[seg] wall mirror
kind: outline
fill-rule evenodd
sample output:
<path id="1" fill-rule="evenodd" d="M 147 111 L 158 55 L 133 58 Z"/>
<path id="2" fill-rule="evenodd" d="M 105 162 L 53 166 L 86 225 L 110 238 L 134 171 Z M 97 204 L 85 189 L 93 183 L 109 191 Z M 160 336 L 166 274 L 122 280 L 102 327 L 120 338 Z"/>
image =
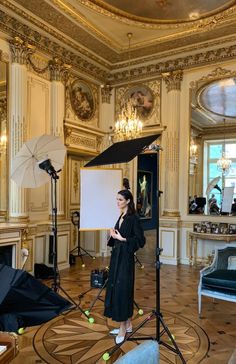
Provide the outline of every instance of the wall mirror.
<path id="1" fill-rule="evenodd" d="M 5 220 L 7 211 L 7 207 L 8 199 L 7 201 L 8 179 L 7 156 L 7 135 L 8 137 L 7 128 L 8 113 L 7 110 L 7 63 L 0 61 L 0 221 Z"/>
<path id="2" fill-rule="evenodd" d="M 190 214 L 221 215 L 235 215 L 236 199 L 236 95 L 236 74 L 218 68 L 215 73 L 217 77 L 210 76 L 192 84 L 190 91 L 190 134 L 189 157 L 189 171 L 188 210 Z"/>

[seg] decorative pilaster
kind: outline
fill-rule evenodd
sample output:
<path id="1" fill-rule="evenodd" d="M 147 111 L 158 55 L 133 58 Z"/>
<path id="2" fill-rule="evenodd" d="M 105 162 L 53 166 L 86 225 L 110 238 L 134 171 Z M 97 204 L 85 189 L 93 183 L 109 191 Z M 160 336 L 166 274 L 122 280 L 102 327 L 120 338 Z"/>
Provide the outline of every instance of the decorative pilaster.
<path id="1" fill-rule="evenodd" d="M 177 217 L 180 215 L 179 210 L 179 136 L 180 114 L 180 96 L 181 82 L 183 78 L 183 71 L 173 71 L 162 75 L 166 84 L 167 92 L 167 100 L 166 105 L 169 105 L 166 109 L 165 116 L 168 124 L 166 132 L 164 134 L 165 169 L 164 211 L 165 216 Z"/>
<path id="2" fill-rule="evenodd" d="M 111 94 L 112 89 L 111 85 L 107 84 L 101 86 L 101 95 L 102 103 L 106 103 L 109 104 L 111 103 L 111 99 L 112 93 Z"/>
<path id="3" fill-rule="evenodd" d="M 71 66 L 64 64 L 59 58 L 55 58 L 49 62 L 49 66 L 51 81 L 51 134 L 60 137 L 64 144 L 64 138 L 63 123 L 65 112 L 65 90 L 63 82 Z M 59 181 L 57 185 L 57 199 L 58 205 L 57 207 L 58 217 L 62 217 L 65 215 L 64 206 L 64 174 L 62 169 L 59 176 Z"/>
<path id="4" fill-rule="evenodd" d="M 9 42 L 11 52 L 12 60 L 10 71 L 11 73 L 10 94 L 10 103 L 11 107 L 10 112 L 10 160 L 12 161 L 15 156 L 27 139 L 27 127 L 26 123 L 27 103 L 27 64 L 29 56 L 34 52 L 35 48 L 17 37 Z M 10 220 L 23 221 L 28 219 L 27 194 L 27 190 L 19 187 L 12 181 L 10 181 L 10 190 L 9 213 Z"/>

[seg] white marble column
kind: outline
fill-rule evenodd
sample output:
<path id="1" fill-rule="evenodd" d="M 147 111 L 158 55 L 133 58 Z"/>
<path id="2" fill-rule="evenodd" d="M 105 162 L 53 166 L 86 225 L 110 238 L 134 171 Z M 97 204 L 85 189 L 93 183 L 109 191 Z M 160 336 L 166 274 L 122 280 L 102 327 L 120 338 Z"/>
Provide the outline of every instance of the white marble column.
<path id="1" fill-rule="evenodd" d="M 10 173 L 11 171 L 11 162 L 26 140 L 27 138 L 27 127 L 26 123 L 27 105 L 27 62 L 28 56 L 34 52 L 34 48 L 21 40 L 21 39 L 17 37 L 9 42 L 11 52 L 12 60 L 10 67 L 10 94 L 9 92 L 10 100 L 10 136 L 9 145 L 10 149 L 9 153 L 10 157 Z M 27 189 L 22 188 L 17 186 L 16 183 L 10 180 L 9 192 L 9 217 L 10 221 L 24 221 L 28 220 Z"/>
<path id="2" fill-rule="evenodd" d="M 180 109 L 180 97 L 181 83 L 183 76 L 182 71 L 173 71 L 162 75 L 166 84 L 167 92 L 167 96 L 166 105 L 168 105 L 165 110 L 165 119 L 167 124 L 167 128 L 164 134 L 164 146 L 165 160 L 164 164 L 165 172 L 165 180 L 164 203 L 164 211 L 163 213 L 165 216 L 176 217 L 180 216 L 179 209 L 179 141 Z"/>
<path id="3" fill-rule="evenodd" d="M 51 83 L 51 134 L 60 137 L 63 144 L 64 144 L 64 137 L 63 124 L 65 113 L 65 88 L 63 82 L 65 74 L 68 72 L 69 66 L 62 63 L 58 58 L 54 58 L 49 64 Z M 64 167 L 59 174 L 59 179 L 57 183 L 57 213 L 59 218 L 63 218 L 65 216 L 64 195 L 64 188 L 65 184 L 64 177 Z"/>

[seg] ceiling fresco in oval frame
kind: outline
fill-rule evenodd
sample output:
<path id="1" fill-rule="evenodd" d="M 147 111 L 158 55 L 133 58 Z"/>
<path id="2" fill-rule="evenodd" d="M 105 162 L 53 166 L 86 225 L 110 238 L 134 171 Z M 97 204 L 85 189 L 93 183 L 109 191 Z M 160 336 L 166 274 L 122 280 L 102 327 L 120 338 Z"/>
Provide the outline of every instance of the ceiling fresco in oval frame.
<path id="1" fill-rule="evenodd" d="M 235 5 L 235 1 L 215 0 L 210 1 L 200 0 L 158 0 L 150 0 L 146 1 L 140 0 L 131 1 L 123 0 L 91 0 L 91 2 L 117 15 L 132 19 L 149 22 L 184 22 L 191 21 L 214 15 Z"/>

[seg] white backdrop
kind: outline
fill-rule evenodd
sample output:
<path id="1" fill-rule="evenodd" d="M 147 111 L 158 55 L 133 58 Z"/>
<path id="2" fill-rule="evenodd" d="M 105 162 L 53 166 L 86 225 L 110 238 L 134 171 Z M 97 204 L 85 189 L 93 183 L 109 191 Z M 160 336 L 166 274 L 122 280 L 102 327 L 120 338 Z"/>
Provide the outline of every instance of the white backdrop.
<path id="1" fill-rule="evenodd" d="M 80 230 L 96 230 L 109 229 L 114 227 L 120 213 L 116 201 L 117 192 L 122 189 L 122 169 L 113 169 L 109 168 L 105 169 L 87 168 L 80 168 L 80 175 L 81 197 L 80 206 Z"/>
<path id="2" fill-rule="evenodd" d="M 234 191 L 234 187 L 225 187 L 223 190 L 222 207 L 222 212 L 226 212 L 230 213 L 231 211 L 233 197 Z"/>

